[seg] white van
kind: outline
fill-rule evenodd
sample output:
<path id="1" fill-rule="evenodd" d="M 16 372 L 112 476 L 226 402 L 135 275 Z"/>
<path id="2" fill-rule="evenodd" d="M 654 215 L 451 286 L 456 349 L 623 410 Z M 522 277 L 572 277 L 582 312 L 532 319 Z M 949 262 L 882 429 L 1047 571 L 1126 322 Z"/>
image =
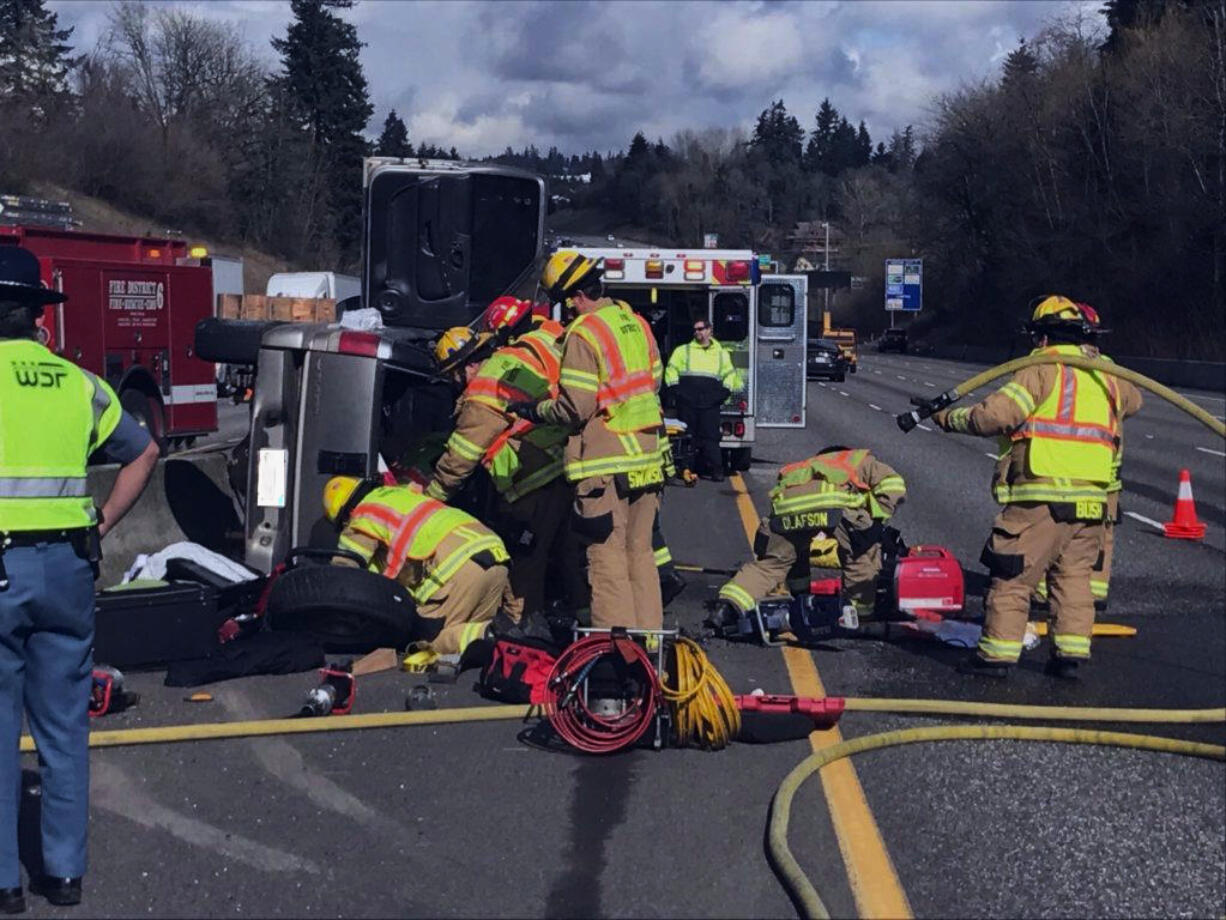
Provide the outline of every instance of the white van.
<path id="1" fill-rule="evenodd" d="M 303 298 L 326 298 L 338 301 L 361 294 L 361 282 L 358 277 L 325 271 L 278 272 L 269 277 L 265 292 L 266 296 L 277 296 Z"/>

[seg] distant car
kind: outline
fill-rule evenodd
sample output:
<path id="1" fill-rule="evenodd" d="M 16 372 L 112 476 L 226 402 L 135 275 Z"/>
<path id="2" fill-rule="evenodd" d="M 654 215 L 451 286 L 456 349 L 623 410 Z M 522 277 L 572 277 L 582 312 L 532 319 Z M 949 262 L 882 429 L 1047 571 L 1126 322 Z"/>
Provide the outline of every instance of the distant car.
<path id="1" fill-rule="evenodd" d="M 837 343 L 827 339 L 809 339 L 807 343 L 806 374 L 808 378 L 826 377 L 838 382 L 844 382 L 848 366 L 847 360 Z"/>
<path id="2" fill-rule="evenodd" d="M 907 353 L 908 339 L 905 329 L 894 328 L 885 330 L 883 334 L 877 343 L 877 351 L 881 353 L 893 351 L 903 354 Z"/>

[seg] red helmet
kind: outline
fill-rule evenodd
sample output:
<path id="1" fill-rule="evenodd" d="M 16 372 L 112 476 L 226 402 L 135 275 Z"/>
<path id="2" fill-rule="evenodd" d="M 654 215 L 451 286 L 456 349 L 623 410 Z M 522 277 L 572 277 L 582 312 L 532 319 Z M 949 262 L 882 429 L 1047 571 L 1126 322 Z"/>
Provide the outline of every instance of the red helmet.
<path id="1" fill-rule="evenodd" d="M 493 301 L 486 310 L 484 316 L 485 327 L 488 331 L 497 335 L 512 336 L 522 330 L 529 323 L 534 304 L 528 300 L 523 300 L 510 296 L 501 296 Z"/>

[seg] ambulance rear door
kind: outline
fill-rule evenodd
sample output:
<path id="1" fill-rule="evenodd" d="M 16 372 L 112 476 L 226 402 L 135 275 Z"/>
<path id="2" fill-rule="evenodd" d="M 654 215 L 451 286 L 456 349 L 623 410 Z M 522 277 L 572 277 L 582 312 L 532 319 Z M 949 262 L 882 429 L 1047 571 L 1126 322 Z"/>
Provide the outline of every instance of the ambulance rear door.
<path id="1" fill-rule="evenodd" d="M 756 353 L 755 420 L 758 426 L 772 428 L 804 428 L 806 415 L 806 379 L 805 372 L 807 317 L 807 278 L 803 276 L 769 275 L 763 277 L 757 292 L 755 348 Z"/>

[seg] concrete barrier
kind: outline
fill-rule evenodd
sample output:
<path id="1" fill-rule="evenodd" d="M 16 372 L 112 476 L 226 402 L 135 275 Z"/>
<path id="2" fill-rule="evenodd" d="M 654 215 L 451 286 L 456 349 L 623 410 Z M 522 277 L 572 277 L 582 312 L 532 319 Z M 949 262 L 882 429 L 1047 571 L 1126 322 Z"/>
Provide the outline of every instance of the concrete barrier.
<path id="1" fill-rule="evenodd" d="M 1112 355 L 1110 356 L 1121 365 L 1168 386 L 1177 386 L 1221 392 L 1226 391 L 1226 363 Z M 992 366 L 1023 356 L 1026 352 L 1011 352 L 1003 347 L 964 345 L 927 346 L 921 342 L 914 350 L 915 354 Z"/>
<path id="2" fill-rule="evenodd" d="M 242 559 L 242 525 L 227 484 L 225 448 L 159 461 L 147 488 L 131 511 L 102 541 L 103 558 L 98 587 L 109 587 L 118 583 L 138 554 L 155 552 L 174 542 L 189 540 L 236 559 Z M 100 507 L 109 492 L 120 467 L 112 464 L 90 468 L 88 476 L 90 493 Z"/>

